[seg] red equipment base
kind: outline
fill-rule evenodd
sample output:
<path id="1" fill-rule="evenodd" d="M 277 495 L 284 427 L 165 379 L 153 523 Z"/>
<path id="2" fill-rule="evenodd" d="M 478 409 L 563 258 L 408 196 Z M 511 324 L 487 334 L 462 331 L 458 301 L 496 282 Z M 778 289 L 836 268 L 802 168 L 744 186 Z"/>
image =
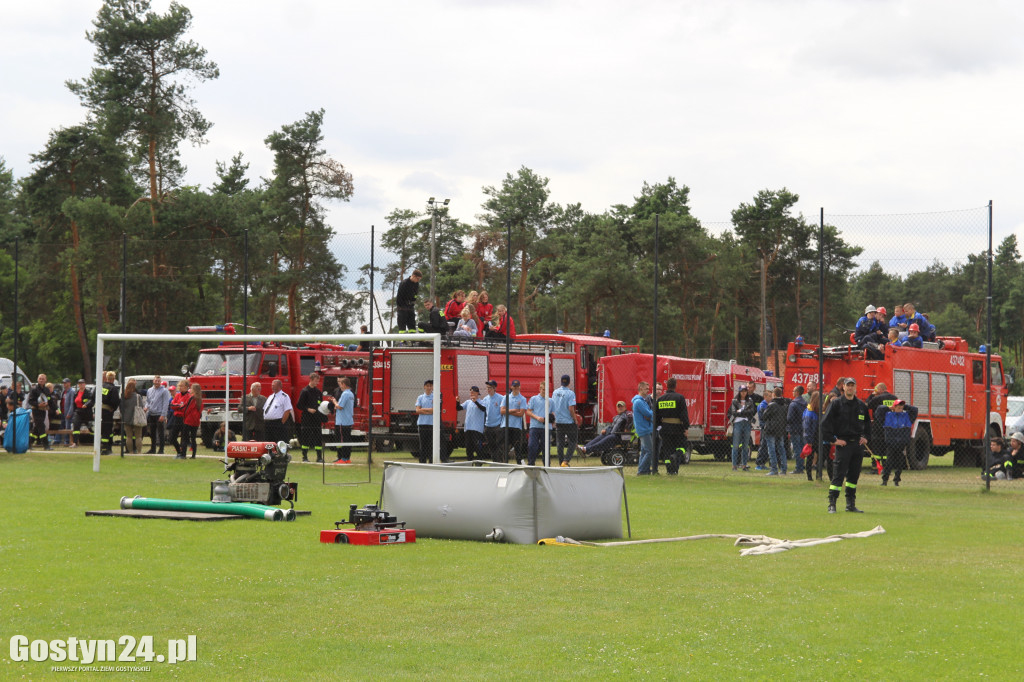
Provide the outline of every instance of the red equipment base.
<path id="1" fill-rule="evenodd" d="M 416 531 L 412 529 L 394 529 L 377 531 L 363 530 L 341 530 L 321 530 L 320 543 L 363 545 L 387 545 L 409 543 L 414 543 L 416 538 Z"/>

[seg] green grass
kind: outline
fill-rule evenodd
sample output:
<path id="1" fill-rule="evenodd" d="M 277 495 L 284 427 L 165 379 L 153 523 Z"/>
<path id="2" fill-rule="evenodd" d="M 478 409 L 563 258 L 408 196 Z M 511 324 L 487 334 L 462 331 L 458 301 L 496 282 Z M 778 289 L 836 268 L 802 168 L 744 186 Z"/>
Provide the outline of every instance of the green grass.
<path id="1" fill-rule="evenodd" d="M 617 678 L 780 679 L 1020 679 L 1024 669 L 1019 653 L 1024 546 L 1020 538 L 1024 495 L 1016 484 L 982 489 L 915 487 L 912 473 L 898 490 L 864 477 L 858 502 L 869 513 L 826 515 L 824 486 L 791 476 L 781 480 L 733 473 L 720 464 L 696 461 L 681 477 L 626 478 L 634 539 L 710 533 L 755 533 L 786 538 L 818 537 L 885 526 L 886 535 L 744 559 L 728 539 L 610 548 L 540 547 L 422 539 L 412 546 L 376 547 L 320 545 L 318 533 L 346 515 L 348 504 L 376 502 L 381 471 L 375 468 L 372 483 L 354 487 L 322 486 L 319 466 L 292 466 L 302 508 L 314 513 L 291 523 L 240 521 L 205 523 L 84 517 L 85 510 L 116 508 L 122 494 L 203 500 L 222 467 L 213 459 L 103 458 L 101 473 L 91 472 L 91 456 L 80 452 L 0 456 L 0 476 L 9 495 L 0 533 L 0 679 L 55 677 L 48 662 L 11 662 L 7 644 L 14 633 L 34 639 L 115 639 L 124 634 L 153 636 L 160 654 L 165 640 L 195 634 L 199 660 L 173 666 L 154 662 L 146 679 L 400 679 Z M 329 481 L 366 479 L 366 466 L 329 470 Z"/>

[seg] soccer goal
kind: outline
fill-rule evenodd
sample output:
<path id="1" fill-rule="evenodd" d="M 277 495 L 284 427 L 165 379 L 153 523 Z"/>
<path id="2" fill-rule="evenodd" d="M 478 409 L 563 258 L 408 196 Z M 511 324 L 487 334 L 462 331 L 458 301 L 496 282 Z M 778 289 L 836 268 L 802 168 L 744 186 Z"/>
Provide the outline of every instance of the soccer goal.
<path id="1" fill-rule="evenodd" d="M 432 362 L 432 376 L 435 388 L 441 386 L 440 365 L 441 335 L 434 333 L 369 334 L 318 334 L 294 335 L 215 334 L 130 334 L 102 333 L 97 335 L 96 355 L 97 366 L 101 365 L 106 342 L 129 341 L 153 343 L 176 342 L 232 342 L 261 344 L 266 341 L 312 343 L 353 343 L 378 341 L 395 342 L 424 341 L 433 343 Z M 101 422 L 101 402 L 98 390 L 94 408 L 95 430 L 93 472 L 99 472 L 101 463 L 101 441 L 99 437 L 99 429 Z M 439 400 L 435 404 L 432 439 L 433 463 L 441 463 L 441 438 Z M 372 424 L 368 424 L 367 438 L 372 438 Z M 102 385 L 102 370 L 100 370 L 97 386 Z"/>

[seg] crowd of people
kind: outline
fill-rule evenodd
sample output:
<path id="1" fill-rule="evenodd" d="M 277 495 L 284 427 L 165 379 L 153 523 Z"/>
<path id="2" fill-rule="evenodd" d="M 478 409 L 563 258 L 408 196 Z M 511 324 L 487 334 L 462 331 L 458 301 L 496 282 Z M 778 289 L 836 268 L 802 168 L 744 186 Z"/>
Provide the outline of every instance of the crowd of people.
<path id="1" fill-rule="evenodd" d="M 395 302 L 397 314 L 396 332 L 417 331 L 443 334 L 455 339 L 515 339 L 516 335 L 514 322 L 506 307 L 500 304 L 496 306 L 490 303 L 487 291 L 470 291 L 456 290 L 443 308 L 439 308 L 437 301 L 428 299 L 423 302 L 423 314 L 418 326 L 416 319 L 416 308 L 422 272 L 417 269 L 399 285 Z"/>

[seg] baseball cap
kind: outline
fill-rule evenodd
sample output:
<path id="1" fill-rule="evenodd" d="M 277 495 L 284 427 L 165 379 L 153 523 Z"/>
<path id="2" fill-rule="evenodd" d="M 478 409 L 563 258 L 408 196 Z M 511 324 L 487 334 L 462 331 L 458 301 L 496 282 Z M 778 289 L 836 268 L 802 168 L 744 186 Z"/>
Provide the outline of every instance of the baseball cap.
<path id="1" fill-rule="evenodd" d="M 86 380 L 87 379 L 81 378 L 79 379 L 78 379 L 77 383 L 87 383 Z"/>
<path id="2" fill-rule="evenodd" d="M 625 407 L 626 405 L 626 403 L 625 402 L 620 400 L 616 404 L 616 406 L 621 406 Z"/>
<path id="3" fill-rule="evenodd" d="M 852 377 L 847 377 L 844 381 L 844 385 L 847 385 L 852 384 L 856 385 L 856 379 Z"/>
<path id="4" fill-rule="evenodd" d="M 485 382 L 485 385 L 490 386 L 496 388 L 498 385 L 496 381 L 494 380 L 489 380 Z"/>
<path id="5" fill-rule="evenodd" d="M 475 386 L 471 386 L 469 390 L 472 392 L 480 393 L 480 389 L 477 386 L 473 385 Z"/>
<path id="6" fill-rule="evenodd" d="M 71 382 L 70 378 L 66 377 L 62 379 L 62 383 L 71 383 Z"/>
<path id="7" fill-rule="evenodd" d="M 519 387 L 521 385 L 519 380 L 514 380 L 511 382 L 511 386 L 515 387 Z"/>
<path id="8" fill-rule="evenodd" d="M 905 401 L 901 399 L 898 399 L 893 402 L 893 406 L 902 405 L 906 405 Z"/>
<path id="9" fill-rule="evenodd" d="M 566 374 L 565 374 L 561 376 L 561 382 L 563 385 L 567 385 L 570 383 L 571 379 L 570 375 Z"/>

